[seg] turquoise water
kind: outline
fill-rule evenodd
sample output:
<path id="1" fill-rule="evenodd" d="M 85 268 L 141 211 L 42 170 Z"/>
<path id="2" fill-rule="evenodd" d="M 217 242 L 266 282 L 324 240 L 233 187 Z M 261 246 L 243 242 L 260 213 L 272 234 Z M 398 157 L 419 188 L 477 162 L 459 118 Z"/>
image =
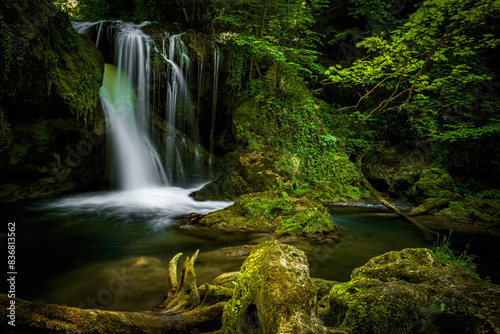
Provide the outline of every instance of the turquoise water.
<path id="1" fill-rule="evenodd" d="M 190 255 L 200 248 L 200 254 L 195 266 L 199 285 L 211 281 L 221 273 L 239 270 L 244 258 L 230 260 L 213 255 L 215 250 L 224 247 L 258 243 L 273 236 L 262 233 L 225 233 L 218 231 L 201 231 L 176 227 L 174 216 L 193 212 L 205 213 L 226 206 L 229 202 L 195 202 L 186 196 L 191 190 L 169 188 L 169 192 L 158 189 L 135 194 L 109 193 L 79 194 L 57 198 L 9 203 L 0 203 L 6 221 L 16 221 L 17 263 L 17 297 L 29 300 L 36 300 L 79 307 L 134 311 L 150 309 L 160 303 L 167 288 L 167 268 L 169 259 L 179 252 Z M 342 229 L 341 235 L 335 241 L 323 242 L 300 242 L 295 245 L 307 252 L 310 264 L 310 276 L 339 281 L 347 281 L 353 269 L 362 265 L 371 258 L 389 251 L 412 247 L 429 247 L 430 243 L 422 238 L 420 231 L 410 224 L 380 207 L 331 206 L 330 210 L 334 220 Z M 498 268 L 499 260 L 486 257 L 491 268 L 491 262 Z M 496 271 L 490 268 L 489 275 L 494 276 Z M 464 236 L 465 244 L 470 241 Z"/>

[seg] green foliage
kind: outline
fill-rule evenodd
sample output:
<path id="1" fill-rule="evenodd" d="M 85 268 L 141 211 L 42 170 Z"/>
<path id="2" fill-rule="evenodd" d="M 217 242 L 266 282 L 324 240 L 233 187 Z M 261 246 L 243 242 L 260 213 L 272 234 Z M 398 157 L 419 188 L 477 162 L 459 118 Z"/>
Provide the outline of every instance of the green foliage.
<path id="1" fill-rule="evenodd" d="M 248 89 L 233 117 L 233 132 L 237 141 L 246 141 L 253 150 L 269 147 L 282 157 L 275 162 L 274 167 L 278 174 L 287 176 L 291 181 L 291 187 L 297 196 L 310 191 L 311 195 L 324 201 L 331 201 L 349 198 L 358 198 L 365 195 L 359 188 L 359 176 L 354 166 L 346 154 L 343 141 L 330 126 L 331 123 L 327 116 L 329 108 L 323 101 L 315 98 L 305 87 L 301 79 L 296 76 L 287 76 L 287 71 L 280 72 L 276 67 L 269 70 L 263 78 L 254 80 L 249 84 Z M 282 76 L 289 77 L 286 81 L 281 80 Z"/>
<path id="2" fill-rule="evenodd" d="M 348 16 L 355 22 L 360 23 L 356 28 L 348 28 L 342 31 L 336 31 L 329 42 L 330 44 L 334 44 L 338 42 L 342 42 L 351 44 L 363 38 L 363 36 L 382 36 L 387 35 L 401 23 L 401 20 L 396 19 L 396 14 L 399 10 L 400 2 L 390 1 L 368 0 L 347 0 Z M 364 32 L 359 28 L 360 26 L 365 28 Z"/>
<path id="3" fill-rule="evenodd" d="M 455 251 L 450 248 L 451 244 L 451 230 L 449 236 L 442 236 L 442 239 L 439 238 L 439 234 L 437 240 L 431 248 L 435 256 L 437 261 L 443 263 L 451 263 L 462 269 L 476 278 L 480 278 L 476 271 L 476 265 L 474 262 L 476 256 L 468 253 L 468 244 L 465 251 L 459 253 Z"/>
<path id="4" fill-rule="evenodd" d="M 369 34 L 355 45 L 364 53 L 351 64 L 337 63 L 325 72 L 338 91 L 359 101 L 355 106 L 338 109 L 348 116 L 351 126 L 358 129 L 349 135 L 348 147 L 354 152 L 372 151 L 376 156 L 381 154 L 376 143 L 381 142 L 405 151 L 420 150 L 435 162 L 456 174 L 471 177 L 492 176 L 491 172 L 499 170 L 497 146 L 500 135 L 500 118 L 497 111 L 500 105 L 491 57 L 492 51 L 497 51 L 500 46 L 499 22 L 500 2 L 491 0 L 473 1 L 445 0 L 437 1 L 423 1 L 405 21 L 397 21 L 397 28 L 388 32 Z M 367 10 L 373 6 L 384 6 L 384 3 L 375 4 L 370 1 L 355 1 L 359 6 L 352 15 L 368 16 Z M 491 158 L 485 160 L 483 150 L 491 153 Z M 499 182 L 499 178 L 493 175 L 493 182 Z"/>
<path id="5" fill-rule="evenodd" d="M 263 64 L 272 64 L 277 65 L 286 70 L 292 69 L 307 78 L 314 78 L 324 70 L 316 61 L 319 54 L 314 48 L 320 41 L 320 35 L 311 29 L 314 22 L 313 11 L 324 7 L 325 0 L 314 0 L 307 3 L 297 0 L 285 2 L 277 1 L 251 0 L 243 0 L 238 2 L 230 1 L 219 1 L 213 4 L 215 12 L 213 23 L 219 42 L 227 46 L 228 50 L 235 52 L 239 55 L 234 56 L 235 61 L 230 61 L 230 73 L 235 72 L 228 78 L 228 84 L 234 87 L 240 87 L 243 74 L 243 63 L 249 63 L 248 75 L 251 79 L 257 74 L 262 75 L 259 67 Z"/>

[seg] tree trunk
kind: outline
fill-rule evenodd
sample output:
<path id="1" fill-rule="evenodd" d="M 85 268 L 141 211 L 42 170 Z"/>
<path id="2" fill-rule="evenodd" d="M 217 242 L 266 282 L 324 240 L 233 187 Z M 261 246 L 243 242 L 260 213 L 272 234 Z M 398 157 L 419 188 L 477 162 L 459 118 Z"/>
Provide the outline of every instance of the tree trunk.
<path id="1" fill-rule="evenodd" d="M 434 233 L 419 222 L 415 219 L 409 216 L 402 212 L 387 201 L 369 182 L 364 175 L 362 171 L 361 164 L 362 156 L 357 156 L 356 161 L 359 174 L 366 188 L 385 206 L 392 211 L 401 216 L 414 225 L 422 231 L 426 240 L 431 241 Z"/>

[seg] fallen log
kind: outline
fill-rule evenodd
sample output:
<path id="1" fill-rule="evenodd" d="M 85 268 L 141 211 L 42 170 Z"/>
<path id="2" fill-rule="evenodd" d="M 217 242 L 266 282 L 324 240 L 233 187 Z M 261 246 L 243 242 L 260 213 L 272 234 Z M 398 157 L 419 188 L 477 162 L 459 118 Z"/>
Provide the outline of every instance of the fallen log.
<path id="1" fill-rule="evenodd" d="M 2 333 L 109 333 L 184 333 L 189 334 L 215 331 L 221 328 L 223 310 L 226 303 L 232 296 L 233 290 L 222 286 L 206 284 L 198 288 L 196 284 L 196 276 L 194 268 L 194 263 L 198 255 L 198 251 L 191 257 L 186 259 L 179 280 L 177 276 L 177 262 L 182 253 L 178 254 L 171 259 L 168 269 L 168 277 L 169 289 L 165 296 L 165 301 L 151 311 L 131 312 L 107 311 L 96 309 L 82 309 L 60 305 L 48 304 L 41 302 L 31 302 L 20 299 L 12 299 L 4 294 L 0 294 L 0 312 L 2 316 L 0 322 Z M 15 305 L 13 318 L 15 322 L 8 324 L 11 319 L 7 316 L 11 313 L 10 306 Z M 214 283 L 228 281 L 227 275 L 214 279 Z M 237 275 L 231 275 L 233 281 Z"/>
<path id="2" fill-rule="evenodd" d="M 361 178 L 363 183 L 368 190 L 385 206 L 389 209 L 402 217 L 417 227 L 423 234 L 426 240 L 431 241 L 435 233 L 430 230 L 424 226 L 417 220 L 400 211 L 400 210 L 395 207 L 384 198 L 381 193 L 376 190 L 369 182 L 364 175 L 362 171 L 361 164 L 362 156 L 357 156 L 356 161 L 358 172 Z"/>
<path id="3" fill-rule="evenodd" d="M 11 299 L 6 294 L 0 294 L 0 311 L 1 315 L 0 326 L 2 333 L 77 333 L 86 334 L 119 333 L 123 334 L 132 333 L 183 333 L 190 334 L 194 332 L 200 333 L 214 331 L 220 329 L 222 325 L 222 315 L 225 302 L 221 302 L 207 307 L 199 307 L 187 312 L 173 316 L 168 316 L 160 312 L 149 311 L 137 312 L 127 312 L 107 311 L 95 309 L 81 309 L 60 305 L 48 304 L 41 302 L 31 302 L 20 299 L 15 299 L 15 327 L 8 324 L 9 319 L 7 315 Z"/>

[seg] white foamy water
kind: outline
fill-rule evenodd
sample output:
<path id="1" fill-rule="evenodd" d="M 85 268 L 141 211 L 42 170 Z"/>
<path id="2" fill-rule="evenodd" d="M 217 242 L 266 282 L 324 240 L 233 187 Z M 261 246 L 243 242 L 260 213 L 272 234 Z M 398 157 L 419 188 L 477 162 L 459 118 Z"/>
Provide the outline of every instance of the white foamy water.
<path id="1" fill-rule="evenodd" d="M 137 218 L 142 217 L 152 225 L 157 227 L 161 227 L 170 224 L 176 217 L 192 213 L 206 214 L 210 212 L 222 209 L 233 203 L 226 201 L 196 201 L 188 195 L 201 187 L 187 189 L 175 187 L 154 187 L 144 189 L 80 194 L 59 199 L 45 204 L 44 208 L 58 209 L 60 214 L 72 214 L 80 212 L 99 213 L 109 216 L 122 217 L 132 215 Z"/>

